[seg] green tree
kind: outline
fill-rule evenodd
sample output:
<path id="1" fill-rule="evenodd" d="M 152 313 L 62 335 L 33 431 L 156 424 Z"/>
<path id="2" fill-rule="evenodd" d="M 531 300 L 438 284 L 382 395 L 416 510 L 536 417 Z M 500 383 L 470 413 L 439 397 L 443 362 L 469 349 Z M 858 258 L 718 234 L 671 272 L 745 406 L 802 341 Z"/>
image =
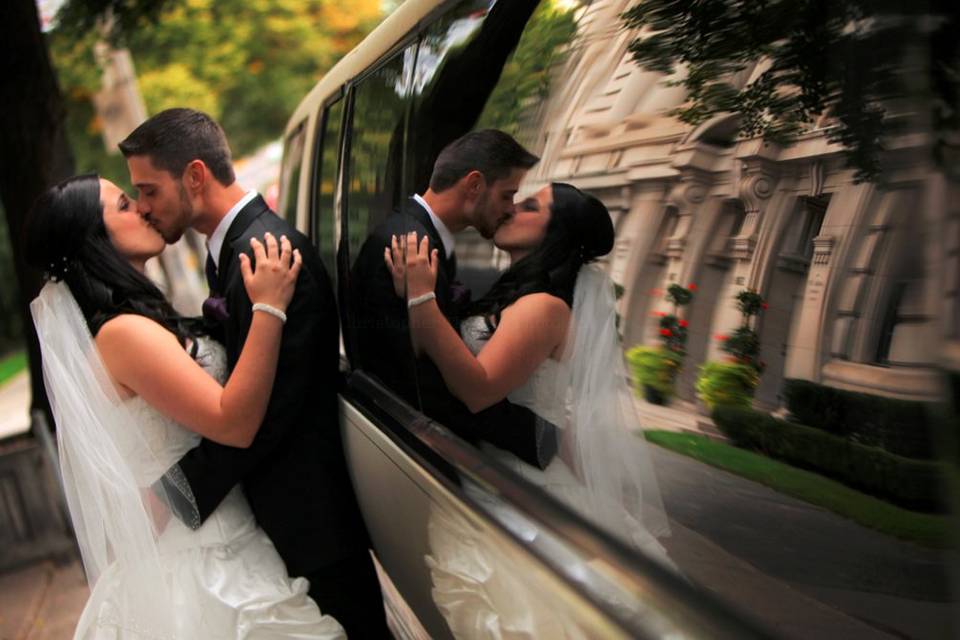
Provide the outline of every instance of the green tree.
<path id="1" fill-rule="evenodd" d="M 522 35 L 516 49 L 505 64 L 499 83 L 491 95 L 477 124 L 477 128 L 498 128 L 520 138 L 529 115 L 549 96 L 552 72 L 563 60 L 569 44 L 574 40 L 576 33 L 575 11 L 571 8 L 564 8 L 548 0 L 539 4 Z"/>
<path id="2" fill-rule="evenodd" d="M 704 0 L 692 3 L 675 0 L 644 0 L 623 14 L 624 25 L 639 32 L 629 47 L 636 62 L 645 69 L 671 74 L 684 66 L 687 75 L 680 82 L 688 92 L 688 101 L 673 112 L 682 120 L 695 125 L 723 112 L 737 114 L 742 136 L 762 136 L 768 141 L 785 144 L 827 114 L 836 123 L 827 130 L 829 140 L 843 144 L 849 166 L 855 169 L 859 180 L 879 177 L 883 143 L 904 119 L 887 117 L 892 108 L 897 114 L 914 113 L 910 126 L 939 132 L 934 150 L 941 166 L 949 166 L 957 144 L 950 145 L 950 133 L 960 128 L 958 64 L 960 17 L 956 0 L 932 0 L 913 2 L 890 0 Z M 732 78 L 758 63 L 766 65 L 750 82 L 738 87 Z"/>
<path id="3" fill-rule="evenodd" d="M 112 44 L 130 49 L 149 114 L 174 106 L 188 106 L 205 111 L 223 124 L 235 155 L 239 157 L 278 137 L 299 101 L 338 59 L 354 47 L 383 17 L 377 0 L 260 0 L 169 0 L 158 10 L 145 11 L 114 20 L 114 29 L 107 36 Z M 78 153 L 79 170 L 123 171 L 116 158 L 110 159 L 99 141 L 100 127 L 90 103 L 100 86 L 100 74 L 94 55 L 94 45 L 105 33 L 96 20 L 90 20 L 87 11 L 74 15 L 75 0 L 62 15 L 65 24 L 52 33 L 52 50 L 69 102 L 69 129 Z M 95 4 L 116 6 L 121 0 L 94 0 Z"/>

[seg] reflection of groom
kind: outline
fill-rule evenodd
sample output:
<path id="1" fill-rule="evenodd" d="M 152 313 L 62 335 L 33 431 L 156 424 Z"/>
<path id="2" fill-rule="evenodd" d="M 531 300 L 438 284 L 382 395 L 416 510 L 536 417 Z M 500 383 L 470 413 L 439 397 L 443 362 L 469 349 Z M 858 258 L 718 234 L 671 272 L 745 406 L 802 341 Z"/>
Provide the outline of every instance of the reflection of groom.
<path id="1" fill-rule="evenodd" d="M 386 218 L 366 239 L 352 271 L 354 316 L 356 320 L 357 355 L 361 368 L 373 373 L 415 406 L 419 401 L 424 413 L 470 441 L 484 440 L 510 451 L 531 464 L 543 468 L 556 451 L 555 433 L 530 411 L 505 400 L 477 414 L 471 414 L 463 404 L 449 393 L 437 368 L 427 359 L 416 360 L 411 347 L 406 302 L 395 294 L 392 278 L 384 263 L 384 251 L 394 235 L 400 238 L 410 230 L 429 237 L 431 247 L 438 249 L 439 265 L 435 294 L 440 311 L 458 329 L 466 292 L 456 280 L 456 256 L 454 252 L 454 233 L 473 226 L 485 238 L 490 239 L 501 222 L 513 213 L 513 200 L 525 172 L 539 160 L 510 136 L 494 129 L 470 132 L 446 146 L 436 159 L 428 190 L 422 195 L 415 195 Z"/>
<path id="2" fill-rule="evenodd" d="M 120 145 L 131 171 L 131 181 L 141 194 L 138 209 L 170 243 L 176 241 L 189 225 L 208 237 L 207 273 L 212 297 L 218 297 L 219 304 L 205 304 L 205 314 L 222 324 L 229 370 L 236 364 L 254 314 L 241 277 L 237 255 L 249 251 L 250 237 L 286 235 L 303 256 L 303 264 L 284 327 L 274 386 L 265 418 L 252 445 L 247 449 L 230 448 L 205 439 L 178 462 L 196 501 L 199 519 L 185 518 L 182 505 L 170 505 L 191 528 L 198 528 L 234 487 L 241 483 L 257 521 L 273 542 L 292 577 L 305 576 L 310 582 L 309 593 L 324 614 L 334 615 L 352 637 L 388 637 L 378 583 L 368 552 L 368 539 L 348 475 L 340 437 L 336 391 L 339 374 L 339 332 L 337 312 L 329 278 L 311 242 L 273 212 L 255 191 L 245 192 L 235 181 L 227 142 L 220 127 L 206 115 L 189 109 L 172 109 L 160 113 L 143 123 Z"/>

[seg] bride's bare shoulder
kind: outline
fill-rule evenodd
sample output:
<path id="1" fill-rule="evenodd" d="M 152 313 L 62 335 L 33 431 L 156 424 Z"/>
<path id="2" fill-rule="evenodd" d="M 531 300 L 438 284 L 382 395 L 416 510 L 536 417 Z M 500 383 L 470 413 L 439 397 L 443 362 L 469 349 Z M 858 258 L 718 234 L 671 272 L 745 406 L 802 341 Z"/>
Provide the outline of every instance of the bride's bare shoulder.
<path id="1" fill-rule="evenodd" d="M 120 314 L 104 323 L 97 333 L 95 340 L 96 344 L 102 355 L 106 356 L 106 352 L 120 351 L 134 356 L 129 350 L 138 351 L 144 348 L 162 348 L 172 341 L 173 345 L 177 346 L 176 337 L 164 327 L 155 321 L 144 316 L 136 314 Z"/>
<path id="2" fill-rule="evenodd" d="M 512 311 L 517 315 L 542 315 L 554 319 L 569 317 L 571 310 L 567 303 L 560 297 L 544 292 L 523 295 L 503 311 L 505 316 Z"/>

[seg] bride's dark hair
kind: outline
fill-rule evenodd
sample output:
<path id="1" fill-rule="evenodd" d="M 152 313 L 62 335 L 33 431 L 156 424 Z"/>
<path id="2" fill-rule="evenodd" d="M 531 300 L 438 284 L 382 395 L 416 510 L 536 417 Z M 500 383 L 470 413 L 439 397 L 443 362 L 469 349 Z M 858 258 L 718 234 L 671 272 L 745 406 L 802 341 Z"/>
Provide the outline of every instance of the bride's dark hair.
<path id="1" fill-rule="evenodd" d="M 472 305 L 466 315 L 481 315 L 486 318 L 490 329 L 499 324 L 501 311 L 521 297 L 534 293 L 545 292 L 561 298 L 572 308 L 574 288 L 580 267 L 612 251 L 615 234 L 608 210 L 599 199 L 567 183 L 552 183 L 551 217 L 542 242 L 535 250 L 509 267 L 497 280 L 486 295 Z"/>
<path id="2" fill-rule="evenodd" d="M 129 313 L 141 315 L 154 320 L 175 334 L 182 344 L 204 332 L 200 319 L 184 318 L 174 310 L 158 287 L 123 258 L 110 240 L 103 218 L 103 207 L 100 200 L 100 184 L 97 174 L 73 176 L 48 189 L 33 204 L 25 225 L 25 251 L 27 263 L 45 273 L 48 279 L 63 281 L 68 285 L 82 312 L 92 335 L 96 335 L 105 322 L 118 315 Z"/>

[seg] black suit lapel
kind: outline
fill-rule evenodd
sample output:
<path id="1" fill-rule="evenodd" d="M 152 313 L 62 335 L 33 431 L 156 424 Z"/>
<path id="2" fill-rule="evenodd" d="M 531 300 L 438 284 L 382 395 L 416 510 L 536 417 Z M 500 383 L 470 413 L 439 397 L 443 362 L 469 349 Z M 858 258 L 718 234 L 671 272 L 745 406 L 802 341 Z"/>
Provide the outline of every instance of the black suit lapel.
<path id="1" fill-rule="evenodd" d="M 455 264 L 448 258 L 442 239 L 430 216 L 421 204 L 411 197 L 407 202 L 407 206 L 404 209 L 403 213 L 412 217 L 426 228 L 430 237 L 431 247 L 439 248 L 439 255 L 441 263 L 441 270 L 446 276 L 448 280 L 452 280 L 454 277 Z"/>
<path id="2" fill-rule="evenodd" d="M 233 266 L 233 262 L 236 258 L 233 243 L 242 236 L 253 221 L 261 214 L 270 210 L 262 196 L 258 195 L 245 205 L 238 214 L 229 227 L 219 255 L 219 280 L 222 288 L 225 284 L 228 273 Z"/>

